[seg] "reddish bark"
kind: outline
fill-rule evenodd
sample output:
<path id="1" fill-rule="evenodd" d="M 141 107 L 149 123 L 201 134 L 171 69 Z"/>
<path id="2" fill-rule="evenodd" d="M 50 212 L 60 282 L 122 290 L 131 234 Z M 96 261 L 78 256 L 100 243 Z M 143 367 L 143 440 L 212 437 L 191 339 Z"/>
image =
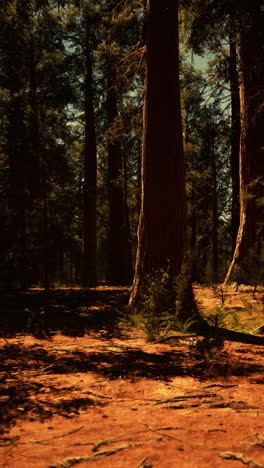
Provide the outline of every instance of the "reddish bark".
<path id="1" fill-rule="evenodd" d="M 140 296 L 140 291 L 146 275 L 154 269 L 165 267 L 169 259 L 174 274 L 179 274 L 182 265 L 186 234 L 186 209 L 184 175 L 184 161 L 182 131 L 180 99 L 179 76 L 178 19 L 178 2 L 174 0 L 165 0 L 161 2 L 154 0 L 148 0 L 147 4 L 146 27 L 146 69 L 143 126 L 142 185 L 142 200 L 138 236 L 138 246 L 134 282 L 129 305 L 134 308 Z"/>
<path id="2" fill-rule="evenodd" d="M 263 95 L 264 53 L 263 15 L 260 2 L 255 1 L 251 3 L 244 2 L 242 8 L 247 15 L 247 24 L 243 24 L 240 36 L 240 78 L 241 128 L 240 151 L 240 199 L 241 203 L 240 210 L 240 224 L 233 258 L 224 283 L 236 278 L 236 271 L 251 249 L 264 240 L 264 208 L 263 204 L 264 190 L 264 165 L 263 142 L 264 114 Z"/>

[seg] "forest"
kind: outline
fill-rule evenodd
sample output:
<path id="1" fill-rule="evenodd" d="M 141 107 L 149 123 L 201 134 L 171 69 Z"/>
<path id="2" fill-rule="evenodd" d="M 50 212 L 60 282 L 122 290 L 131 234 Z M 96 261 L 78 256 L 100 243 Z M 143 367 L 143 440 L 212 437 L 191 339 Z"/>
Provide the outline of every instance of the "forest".
<path id="1" fill-rule="evenodd" d="M 180 229 L 189 246 L 193 281 L 201 283 L 223 282 L 234 254 L 235 267 L 227 274 L 243 284 L 261 284 L 261 261 L 263 257 L 263 138 L 263 10 L 260 1 L 187 1 L 180 4 L 179 20 L 180 56 L 177 56 L 177 22 L 174 16 L 170 26 L 167 17 L 163 25 L 159 17 L 163 10 L 157 12 L 156 22 L 149 23 L 144 1 L 3 1 L 1 5 L 1 100 L 1 261 L 0 288 L 23 289 L 34 287 L 50 288 L 62 286 L 129 285 L 133 279 L 137 245 L 137 231 L 141 206 L 146 219 L 148 209 L 152 220 L 147 237 L 162 236 L 150 247 L 152 256 L 157 249 L 164 258 L 153 262 L 152 268 L 163 268 L 166 261 L 177 256 L 175 271 L 179 270 L 181 262 L 175 239 L 175 251 L 162 252 L 159 243 L 165 246 L 167 233 L 173 237 Z M 150 170 L 152 187 L 141 189 L 141 167 L 146 161 L 146 179 Z M 142 190 L 150 192 L 149 206 L 141 204 Z M 175 35 L 173 39 L 165 34 L 169 27 Z M 144 274 L 149 273 L 149 266 L 143 266 Z M 146 134 L 142 137 L 143 120 Z M 185 250 L 179 243 L 178 250 Z"/>
<path id="2" fill-rule="evenodd" d="M 257 417 L 263 413 L 264 319 L 264 9 L 262 0 L 0 0 L 0 293 L 1 299 L 0 322 L 0 417 L 0 451 L 5 467 L 67 468 L 74 465 L 121 467 L 214 467 L 246 465 L 264 468 L 263 439 Z M 204 431 L 198 437 L 211 437 L 204 452 L 195 447 L 195 460 L 191 461 L 192 447 L 172 434 L 179 429 L 172 420 L 175 408 L 184 428 L 200 423 Z M 243 437 L 248 437 L 248 427 L 252 427 L 249 443 L 236 438 L 235 419 L 231 417 L 230 443 L 235 451 L 224 451 L 227 430 L 222 409 L 235 412 Z M 140 420 L 127 416 L 124 401 L 129 401 L 129 410 L 141 413 Z M 208 410 L 214 415 L 215 429 L 208 428 Z M 60 435 L 62 422 L 67 418 L 67 432 Z M 92 412 L 91 429 L 87 425 L 87 413 Z M 65 450 L 68 434 L 73 448 Z M 238 443 L 249 444 L 241 454 Z M 159 426 L 167 413 L 167 427 Z M 259 402 L 254 407 L 252 387 Z M 146 432 L 155 439 L 145 441 Z M 180 462 L 173 461 L 175 449 Z M 37 438 L 41 426 L 44 437 Z M 126 432 L 118 430 L 117 420 Z M 194 429 L 187 436 L 193 441 Z M 32 444 L 41 446 L 32 452 Z M 45 423 L 52 418 L 52 427 Z"/>

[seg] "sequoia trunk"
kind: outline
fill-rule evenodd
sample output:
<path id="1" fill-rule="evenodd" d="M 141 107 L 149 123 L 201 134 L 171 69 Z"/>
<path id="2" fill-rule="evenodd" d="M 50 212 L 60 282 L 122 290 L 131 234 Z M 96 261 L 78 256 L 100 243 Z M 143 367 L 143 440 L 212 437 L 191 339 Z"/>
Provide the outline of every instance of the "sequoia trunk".
<path id="1" fill-rule="evenodd" d="M 181 269 L 183 259 L 186 235 L 186 208 L 184 174 L 184 161 L 182 131 L 180 99 L 179 76 L 178 23 L 178 2 L 174 0 L 148 0 L 147 5 L 146 28 L 146 68 L 143 125 L 142 185 L 142 197 L 138 236 L 138 246 L 134 281 L 130 301 L 130 307 L 134 308 L 140 297 L 140 291 L 146 276 L 154 270 L 166 267 L 168 260 L 174 275 L 178 275 Z"/>

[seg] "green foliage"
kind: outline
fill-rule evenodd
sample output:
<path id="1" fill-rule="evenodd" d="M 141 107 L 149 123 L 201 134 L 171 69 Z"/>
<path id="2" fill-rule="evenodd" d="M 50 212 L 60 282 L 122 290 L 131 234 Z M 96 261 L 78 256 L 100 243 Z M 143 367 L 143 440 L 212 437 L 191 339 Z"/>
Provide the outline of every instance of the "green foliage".
<path id="1" fill-rule="evenodd" d="M 227 318 L 231 316 L 234 318 L 236 315 L 236 322 L 237 320 L 237 315 L 234 310 L 230 309 L 226 309 L 223 305 L 220 307 L 218 307 L 211 313 L 206 318 L 210 326 L 217 328 L 225 327 L 227 324 Z"/>
<path id="2" fill-rule="evenodd" d="M 167 268 L 163 268 L 155 270 L 146 278 L 145 285 L 142 293 L 140 306 L 130 314 L 129 319 L 130 324 L 144 331 L 149 341 L 153 341 L 161 339 L 165 337 L 171 332 L 176 332 L 187 333 L 195 326 L 196 322 L 197 309 L 192 290 L 189 266 L 185 263 L 182 269 L 182 273 L 176 277 L 171 274 L 169 262 Z"/>
<path id="3" fill-rule="evenodd" d="M 206 319 L 208 323 L 215 331 L 217 334 L 217 328 L 227 328 L 238 331 L 248 333 L 253 332 L 259 326 L 263 324 L 263 318 L 261 321 L 261 308 L 259 307 L 254 310 L 254 307 L 251 301 L 246 300 L 242 300 L 244 307 L 239 309 L 230 307 L 227 307 L 223 305 L 214 309 L 213 311 L 207 314 L 204 314 L 204 318 Z"/>

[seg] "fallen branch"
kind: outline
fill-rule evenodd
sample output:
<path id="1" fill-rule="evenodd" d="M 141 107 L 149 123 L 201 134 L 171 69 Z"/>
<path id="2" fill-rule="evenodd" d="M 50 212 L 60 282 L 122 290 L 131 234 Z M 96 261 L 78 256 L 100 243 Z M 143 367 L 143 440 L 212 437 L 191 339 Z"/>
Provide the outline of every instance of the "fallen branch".
<path id="1" fill-rule="evenodd" d="M 44 444 L 46 443 L 46 441 L 58 438 L 64 437 L 68 435 L 70 435 L 77 432 L 81 430 L 84 426 L 80 426 L 79 428 L 74 429 L 70 431 L 59 435 L 55 435 L 45 439 L 39 440 L 30 440 L 29 443 Z"/>
<path id="2" fill-rule="evenodd" d="M 208 397 L 218 397 L 220 396 L 215 393 L 207 393 L 205 394 L 184 395 L 171 398 L 164 400 L 158 400 L 152 405 L 157 405 L 162 404 L 175 402 L 179 401 L 183 401 L 187 399 L 205 398 Z"/>
<path id="3" fill-rule="evenodd" d="M 228 385 L 219 383 L 214 383 L 216 384 L 211 384 L 203 386 L 204 389 L 215 387 L 228 388 L 237 387 L 240 385 L 236 384 L 232 384 Z"/>
<path id="4" fill-rule="evenodd" d="M 264 346 L 264 337 L 236 331 L 223 328 L 213 327 L 206 326 L 204 330 L 201 329 L 199 333 L 203 336 L 207 337 L 211 335 L 219 337 L 223 337 L 225 340 L 234 342 L 250 344 Z"/>
<path id="5" fill-rule="evenodd" d="M 71 457 L 63 460 L 63 461 L 56 464 L 48 465 L 47 468 L 70 468 L 75 465 L 84 462 L 94 461 L 97 458 L 101 458 L 107 456 L 113 455 L 125 449 L 132 448 L 134 447 L 143 445 L 143 443 L 135 443 L 131 444 L 127 443 L 118 447 L 108 450 L 97 452 L 91 456 L 84 457 L 80 456 L 76 457 Z"/>
<path id="6" fill-rule="evenodd" d="M 176 409 L 180 410 L 181 409 L 196 408 L 201 406 L 200 403 L 195 403 L 197 404 L 186 404 L 174 405 L 170 405 L 162 407 L 160 408 L 167 409 L 173 409 L 177 410 Z"/>
<path id="7" fill-rule="evenodd" d="M 146 462 L 148 458 L 149 457 L 144 457 L 139 463 L 137 467 L 138 468 L 151 468 L 154 466 L 150 463 L 146 463 Z"/>
<path id="8" fill-rule="evenodd" d="M 245 456 L 241 453 L 225 452 L 223 452 L 219 454 L 222 458 L 232 460 L 237 460 L 247 465 L 251 468 L 264 468 L 264 465 L 261 465 L 257 463 Z"/>
<path id="9" fill-rule="evenodd" d="M 169 437 L 167 438 L 173 439 L 178 441 L 183 442 L 183 440 L 165 433 L 161 432 L 163 430 L 169 430 L 165 428 L 153 428 L 152 426 L 141 421 L 137 421 L 141 424 L 142 424 L 147 427 L 149 431 L 157 433 L 162 436 L 165 437 Z"/>
<path id="10" fill-rule="evenodd" d="M 120 442 L 124 439 L 126 440 L 127 439 L 132 435 L 149 432 L 150 431 L 154 432 L 168 430 L 176 430 L 180 428 L 176 427 L 169 427 L 159 428 L 155 429 L 140 421 L 137 421 L 144 425 L 148 427 L 148 429 L 133 431 L 131 431 L 127 433 L 121 434 L 113 438 L 101 440 L 96 443 L 93 448 L 92 451 L 97 452 L 97 451 L 101 446 L 105 445 L 109 445 L 113 443 Z M 173 438 L 173 437 L 166 434 L 162 434 L 162 435 Z M 182 440 L 174 438 L 177 440 L 182 442 Z"/>
<path id="11" fill-rule="evenodd" d="M 262 443 L 264 443 L 264 436 L 261 434 L 256 432 L 252 429 L 250 430 L 251 434 L 255 435 L 258 440 Z"/>
<path id="12" fill-rule="evenodd" d="M 107 399 L 112 399 L 112 397 L 110 396 L 104 395 L 100 393 L 92 391 L 93 390 L 88 390 L 82 393 L 85 394 L 92 394 L 94 396 Z"/>
<path id="13" fill-rule="evenodd" d="M 264 436 L 261 434 L 256 432 L 251 429 L 251 434 L 255 436 L 257 438 L 257 442 L 250 442 L 244 441 L 240 443 L 244 445 L 254 446 L 263 447 L 264 449 Z"/>

